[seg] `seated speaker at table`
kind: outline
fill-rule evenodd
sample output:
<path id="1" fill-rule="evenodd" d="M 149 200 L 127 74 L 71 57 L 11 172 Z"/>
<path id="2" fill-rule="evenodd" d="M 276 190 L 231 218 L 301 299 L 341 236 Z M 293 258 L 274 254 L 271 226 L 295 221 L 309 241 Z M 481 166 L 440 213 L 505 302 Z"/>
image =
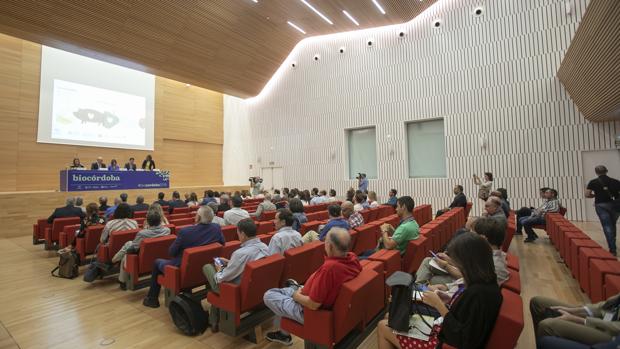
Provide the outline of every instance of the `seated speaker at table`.
<path id="1" fill-rule="evenodd" d="M 134 171 L 138 168 L 137 167 L 135 163 L 135 160 L 132 156 L 129 160 L 130 161 L 126 163 L 124 167 L 125 167 L 125 169 L 130 171 Z"/>
<path id="2" fill-rule="evenodd" d="M 155 169 L 156 167 L 155 163 L 153 160 L 151 155 L 147 155 L 145 160 L 143 161 L 142 165 L 142 169 L 151 170 Z"/>
<path id="3" fill-rule="evenodd" d="M 83 169 L 84 167 L 81 163 L 79 158 L 74 158 L 73 161 L 72 165 L 68 168 L 73 169 Z"/>
<path id="4" fill-rule="evenodd" d="M 103 159 L 100 155 L 95 162 L 91 164 L 91 170 L 93 170 L 106 169 L 107 167 L 103 161 Z"/>

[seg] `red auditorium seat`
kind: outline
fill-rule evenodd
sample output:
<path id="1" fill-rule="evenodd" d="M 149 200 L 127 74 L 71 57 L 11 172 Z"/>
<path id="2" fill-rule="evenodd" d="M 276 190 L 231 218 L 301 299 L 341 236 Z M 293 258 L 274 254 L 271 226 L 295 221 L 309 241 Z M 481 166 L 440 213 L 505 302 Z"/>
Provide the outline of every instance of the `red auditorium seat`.
<path id="1" fill-rule="evenodd" d="M 194 218 L 192 216 L 187 213 L 174 213 L 176 214 L 171 214 L 167 217 L 168 221 L 180 219 L 190 218 Z"/>
<path id="2" fill-rule="evenodd" d="M 468 218 L 472 207 L 473 207 L 473 203 L 471 202 L 467 202 L 466 206 L 464 210 L 465 218 L 466 219 Z"/>
<path id="3" fill-rule="evenodd" d="M 304 284 L 308 277 L 323 264 L 325 247 L 323 242 L 315 241 L 298 247 L 286 250 L 284 254 L 285 262 L 281 283 L 282 286 L 287 279 L 294 279 L 300 284 Z"/>
<path id="4" fill-rule="evenodd" d="M 560 206 L 559 211 L 559 216 L 560 214 L 563 218 L 564 217 L 567 211 L 566 207 Z M 533 228 L 536 229 L 542 229 L 544 230 L 546 228 L 546 224 L 542 224 L 538 225 L 534 225 Z"/>
<path id="5" fill-rule="evenodd" d="M 365 223 L 370 222 L 370 210 L 368 209 L 363 209 L 365 210 L 358 211 L 362 216 Z"/>
<path id="6" fill-rule="evenodd" d="M 45 232 L 46 228 L 50 227 L 49 223 L 48 223 L 46 218 L 44 219 L 39 219 L 36 221 L 38 222 L 33 225 L 33 243 L 34 245 L 42 243 L 45 237 Z"/>
<path id="7" fill-rule="evenodd" d="M 432 219 L 432 209 L 431 205 L 421 205 L 419 206 L 414 208 L 413 213 L 413 215 L 415 219 L 419 226 L 421 226 L 431 221 Z"/>
<path id="8" fill-rule="evenodd" d="M 606 275 L 605 278 L 605 290 L 604 295 L 605 299 L 607 299 L 611 297 L 620 293 L 620 275 Z"/>
<path id="9" fill-rule="evenodd" d="M 190 208 L 188 207 L 174 207 L 172 212 L 173 214 L 186 213 L 190 213 Z"/>
<path id="10" fill-rule="evenodd" d="M 500 308 L 500 311 L 486 346 L 487 349 L 510 348 L 515 348 L 524 326 L 523 305 L 521 297 L 507 289 L 502 289 L 503 302 Z"/>
<path id="11" fill-rule="evenodd" d="M 269 221 L 273 221 L 275 218 L 275 214 L 278 212 L 275 210 L 271 211 L 264 211 L 258 219 L 258 220 L 262 222 Z"/>
<path id="12" fill-rule="evenodd" d="M 126 267 L 125 269 L 129 275 L 129 278 L 127 284 L 127 289 L 132 290 L 136 290 L 140 286 L 140 276 L 146 275 L 150 275 L 154 261 L 159 258 L 169 258 L 168 251 L 169 248 L 176 238 L 175 234 L 166 236 L 145 239 L 141 242 L 138 254 L 126 254 Z M 143 283 L 143 285 L 147 285 L 147 283 Z"/>
<path id="13" fill-rule="evenodd" d="M 213 258 L 221 256 L 222 246 L 218 243 L 213 243 L 208 245 L 189 248 L 184 250 L 180 267 L 169 265 L 166 266 L 162 275 L 159 275 L 157 282 L 164 288 L 165 302 L 166 306 L 168 306 L 170 298 L 182 291 L 186 291 L 190 292 L 194 288 L 205 285 L 207 281 L 202 271 L 204 264 L 213 263 Z"/>
<path id="14" fill-rule="evenodd" d="M 80 228 L 81 224 L 76 224 L 72 225 L 66 225 L 60 233 L 59 240 L 59 246 L 60 248 L 64 248 L 73 243 L 75 236 L 76 231 Z"/>
<path id="15" fill-rule="evenodd" d="M 440 252 L 441 245 L 440 240 L 440 235 L 439 231 L 430 229 L 425 227 L 421 227 L 423 228 L 420 228 L 420 234 L 430 240 L 430 243 L 428 244 L 429 250 L 432 250 L 436 252 Z"/>
<path id="16" fill-rule="evenodd" d="M 313 230 L 318 232 L 318 228 L 322 223 L 319 221 L 308 221 L 307 223 L 303 223 L 301 226 L 300 230 L 300 234 L 302 234 L 302 236 L 309 231 Z"/>
<path id="17" fill-rule="evenodd" d="M 210 304 L 220 309 L 220 316 L 219 329 L 224 333 L 235 337 L 251 330 L 273 315 L 263 304 L 263 296 L 267 290 L 280 287 L 280 279 L 284 269 L 285 258 L 278 254 L 247 263 L 238 285 L 226 282 L 220 284 L 220 293 L 208 292 L 207 299 Z M 241 315 L 248 312 L 253 312 L 242 319 Z"/>
<path id="18" fill-rule="evenodd" d="M 80 217 L 69 217 L 65 218 L 58 218 L 54 220 L 51 226 L 46 227 L 44 233 L 45 245 L 45 249 L 48 250 L 52 249 L 58 244 L 59 240 L 60 232 L 62 232 L 65 226 L 70 225 L 80 224 Z"/>
<path id="19" fill-rule="evenodd" d="M 133 212 L 133 218 L 145 218 L 147 213 L 147 211 L 137 211 Z"/>
<path id="20" fill-rule="evenodd" d="M 283 318 L 281 324 L 282 328 L 286 331 L 304 339 L 306 348 L 310 347 L 323 346 L 330 349 L 347 337 L 346 340 L 364 339 L 357 336 L 363 329 L 369 307 L 366 306 L 372 295 L 372 284 L 376 278 L 381 278 L 380 274 L 370 269 L 363 269 L 359 276 L 343 284 L 332 310 L 316 310 L 304 309 L 304 325 L 300 324 L 292 320 Z"/>
<path id="21" fill-rule="evenodd" d="M 232 253 L 240 247 L 241 243 L 239 240 L 233 240 L 235 241 L 226 242 L 222 249 L 221 254 L 220 256 L 225 258 L 229 260 L 232 254 Z"/>
<path id="22" fill-rule="evenodd" d="M 98 245 L 99 245 L 102 232 L 104 225 L 97 225 L 93 226 L 89 226 L 86 231 L 83 237 L 78 237 L 75 242 L 76 253 L 80 256 L 80 260 L 83 265 L 86 261 L 86 257 L 94 253 Z"/>
<path id="23" fill-rule="evenodd" d="M 269 221 L 257 222 L 257 235 L 269 233 L 275 231 L 275 227 L 273 221 L 274 220 Z"/>
<path id="24" fill-rule="evenodd" d="M 569 228 L 574 230 L 569 231 L 565 231 L 564 228 L 561 228 L 559 234 L 559 238 L 558 242 L 559 246 L 558 251 L 561 257 L 564 259 L 567 264 L 571 264 L 570 257 L 570 242 L 573 240 L 579 240 L 577 239 L 586 240 L 591 240 L 590 237 L 577 228 Z"/>
<path id="25" fill-rule="evenodd" d="M 569 253 L 566 257 L 565 262 L 568 266 L 574 276 L 578 276 L 579 269 L 578 262 L 579 250 L 585 247 L 593 248 L 600 247 L 598 243 L 593 240 L 589 239 L 569 239 Z"/>
<path id="26" fill-rule="evenodd" d="M 508 222 L 505 232 L 505 237 L 501 247 L 502 251 L 507 252 L 514 236 L 514 235 L 516 228 L 515 224 L 511 221 Z"/>
<path id="27" fill-rule="evenodd" d="M 512 291 L 517 294 L 521 294 L 521 288 L 520 275 L 518 271 L 514 270 L 509 270 L 510 272 L 510 276 L 508 280 L 503 283 L 501 287 Z"/>
<path id="28" fill-rule="evenodd" d="M 234 225 L 227 225 L 229 226 L 225 226 L 221 227 L 222 233 L 226 242 L 231 241 L 238 241 L 239 239 L 237 232 L 237 227 Z"/>
<path id="29" fill-rule="evenodd" d="M 517 256 L 507 253 L 506 255 L 506 259 L 508 268 L 518 271 L 520 270 L 519 260 Z"/>
<path id="30" fill-rule="evenodd" d="M 620 275 L 620 263 L 616 259 L 615 261 L 599 259 L 591 259 L 589 272 L 590 276 L 590 298 L 592 302 L 599 302 L 604 300 L 605 279 L 606 275 Z"/>
<path id="31" fill-rule="evenodd" d="M 352 252 L 358 255 L 365 251 L 370 250 L 376 248 L 377 244 L 377 227 L 371 225 L 365 224 L 361 226 L 354 229 L 358 232 L 355 244 L 352 248 Z"/>
<path id="32" fill-rule="evenodd" d="M 169 223 L 174 225 L 176 226 L 191 225 L 195 223 L 195 219 L 193 218 L 183 218 L 179 219 L 173 219 L 169 220 Z"/>
<path id="33" fill-rule="evenodd" d="M 385 222 L 391 225 L 392 225 L 393 228 L 396 229 L 400 223 L 400 219 L 397 214 L 393 214 L 385 218 Z"/>
<path id="34" fill-rule="evenodd" d="M 368 223 L 373 222 L 378 219 L 379 212 L 381 209 L 380 207 L 376 207 L 374 208 L 370 208 L 369 211 L 369 220 L 364 222 Z"/>
<path id="35" fill-rule="evenodd" d="M 372 261 L 377 261 L 382 263 L 383 267 L 384 279 L 386 279 L 390 276 L 395 272 L 401 270 L 401 256 L 399 250 L 391 250 L 381 249 L 370 256 L 368 259 Z"/>
<path id="36" fill-rule="evenodd" d="M 274 234 L 270 233 L 271 234 L 265 234 L 257 235 L 257 236 L 264 244 L 269 245 L 270 241 Z"/>
<path id="37" fill-rule="evenodd" d="M 409 241 L 405 254 L 403 255 L 401 269 L 403 271 L 410 274 L 414 274 L 417 270 L 421 264 L 423 260 L 428 254 L 431 249 L 432 240 L 426 237 L 421 235 L 418 239 Z"/>
<path id="38" fill-rule="evenodd" d="M 110 262 L 114 256 L 123 246 L 126 242 L 134 239 L 140 229 L 134 229 L 130 230 L 125 230 L 112 232 L 109 237 L 107 244 L 100 244 L 97 253 L 97 259 L 99 262 L 106 263 Z"/>
<path id="39" fill-rule="evenodd" d="M 578 278 L 579 284 L 581 288 L 586 294 L 590 294 L 590 273 L 589 275 L 590 262 L 592 259 L 596 259 L 617 260 L 617 258 L 610 253 L 599 246 L 599 247 L 588 248 L 584 248 L 580 249 L 579 260 L 579 271 Z"/>

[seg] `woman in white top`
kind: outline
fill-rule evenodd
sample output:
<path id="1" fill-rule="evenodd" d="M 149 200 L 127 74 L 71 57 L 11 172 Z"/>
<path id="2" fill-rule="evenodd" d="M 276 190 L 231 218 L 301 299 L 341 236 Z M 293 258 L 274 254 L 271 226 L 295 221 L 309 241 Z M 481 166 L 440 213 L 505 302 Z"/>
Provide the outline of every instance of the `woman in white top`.
<path id="1" fill-rule="evenodd" d="M 160 216 L 161 224 L 164 225 L 168 225 L 169 223 L 168 219 L 166 217 L 160 204 L 156 202 L 150 206 L 148 211 L 147 212 L 147 218 L 152 212 L 156 213 Z M 149 228 L 148 222 L 146 219 L 143 227 L 144 229 Z"/>
<path id="2" fill-rule="evenodd" d="M 186 203 L 188 207 L 195 206 L 199 205 L 199 200 L 198 202 L 197 194 L 194 192 L 192 192 L 189 196 L 188 200 Z"/>
<path id="3" fill-rule="evenodd" d="M 478 193 L 478 198 L 484 201 L 488 199 L 492 188 L 493 182 L 493 174 L 490 172 L 484 172 L 484 176 L 482 181 L 475 173 L 474 176 L 474 183 L 479 186 Z"/>
<path id="4" fill-rule="evenodd" d="M 132 213 L 131 209 L 129 205 L 125 203 L 121 203 L 116 208 L 113 215 L 113 219 L 107 222 L 102 232 L 100 240 L 101 243 L 107 243 L 112 232 L 125 230 L 138 229 L 138 224 L 135 220 L 131 219 Z"/>
<path id="5" fill-rule="evenodd" d="M 370 204 L 370 208 L 375 208 L 379 206 L 380 205 L 378 201 L 377 200 L 377 196 L 376 192 L 372 191 L 371 190 L 368 194 L 368 203 Z"/>

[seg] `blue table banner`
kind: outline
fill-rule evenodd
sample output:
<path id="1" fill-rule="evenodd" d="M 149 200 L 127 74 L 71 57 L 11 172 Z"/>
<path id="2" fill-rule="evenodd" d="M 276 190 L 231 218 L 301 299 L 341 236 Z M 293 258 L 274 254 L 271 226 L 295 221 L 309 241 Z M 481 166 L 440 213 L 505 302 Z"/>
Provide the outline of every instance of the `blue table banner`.
<path id="1" fill-rule="evenodd" d="M 169 171 L 110 171 L 88 170 L 62 170 L 60 173 L 60 191 L 84 191 L 107 190 L 139 189 L 160 188 L 169 188 Z"/>

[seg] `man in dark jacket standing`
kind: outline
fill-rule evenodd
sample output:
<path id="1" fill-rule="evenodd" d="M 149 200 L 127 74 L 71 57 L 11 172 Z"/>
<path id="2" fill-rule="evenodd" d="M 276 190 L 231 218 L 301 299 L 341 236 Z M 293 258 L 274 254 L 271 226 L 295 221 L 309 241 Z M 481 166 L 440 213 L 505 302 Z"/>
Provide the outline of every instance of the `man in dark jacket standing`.
<path id="1" fill-rule="evenodd" d="M 590 181 L 587 186 L 585 194 L 586 198 L 595 198 L 595 210 L 601 222 L 602 226 L 608 245 L 610 253 L 617 256 L 616 243 L 616 225 L 620 212 L 620 182 L 617 180 L 606 175 L 608 171 L 605 166 L 600 165 L 595 167 L 595 172 L 598 177 Z"/>

